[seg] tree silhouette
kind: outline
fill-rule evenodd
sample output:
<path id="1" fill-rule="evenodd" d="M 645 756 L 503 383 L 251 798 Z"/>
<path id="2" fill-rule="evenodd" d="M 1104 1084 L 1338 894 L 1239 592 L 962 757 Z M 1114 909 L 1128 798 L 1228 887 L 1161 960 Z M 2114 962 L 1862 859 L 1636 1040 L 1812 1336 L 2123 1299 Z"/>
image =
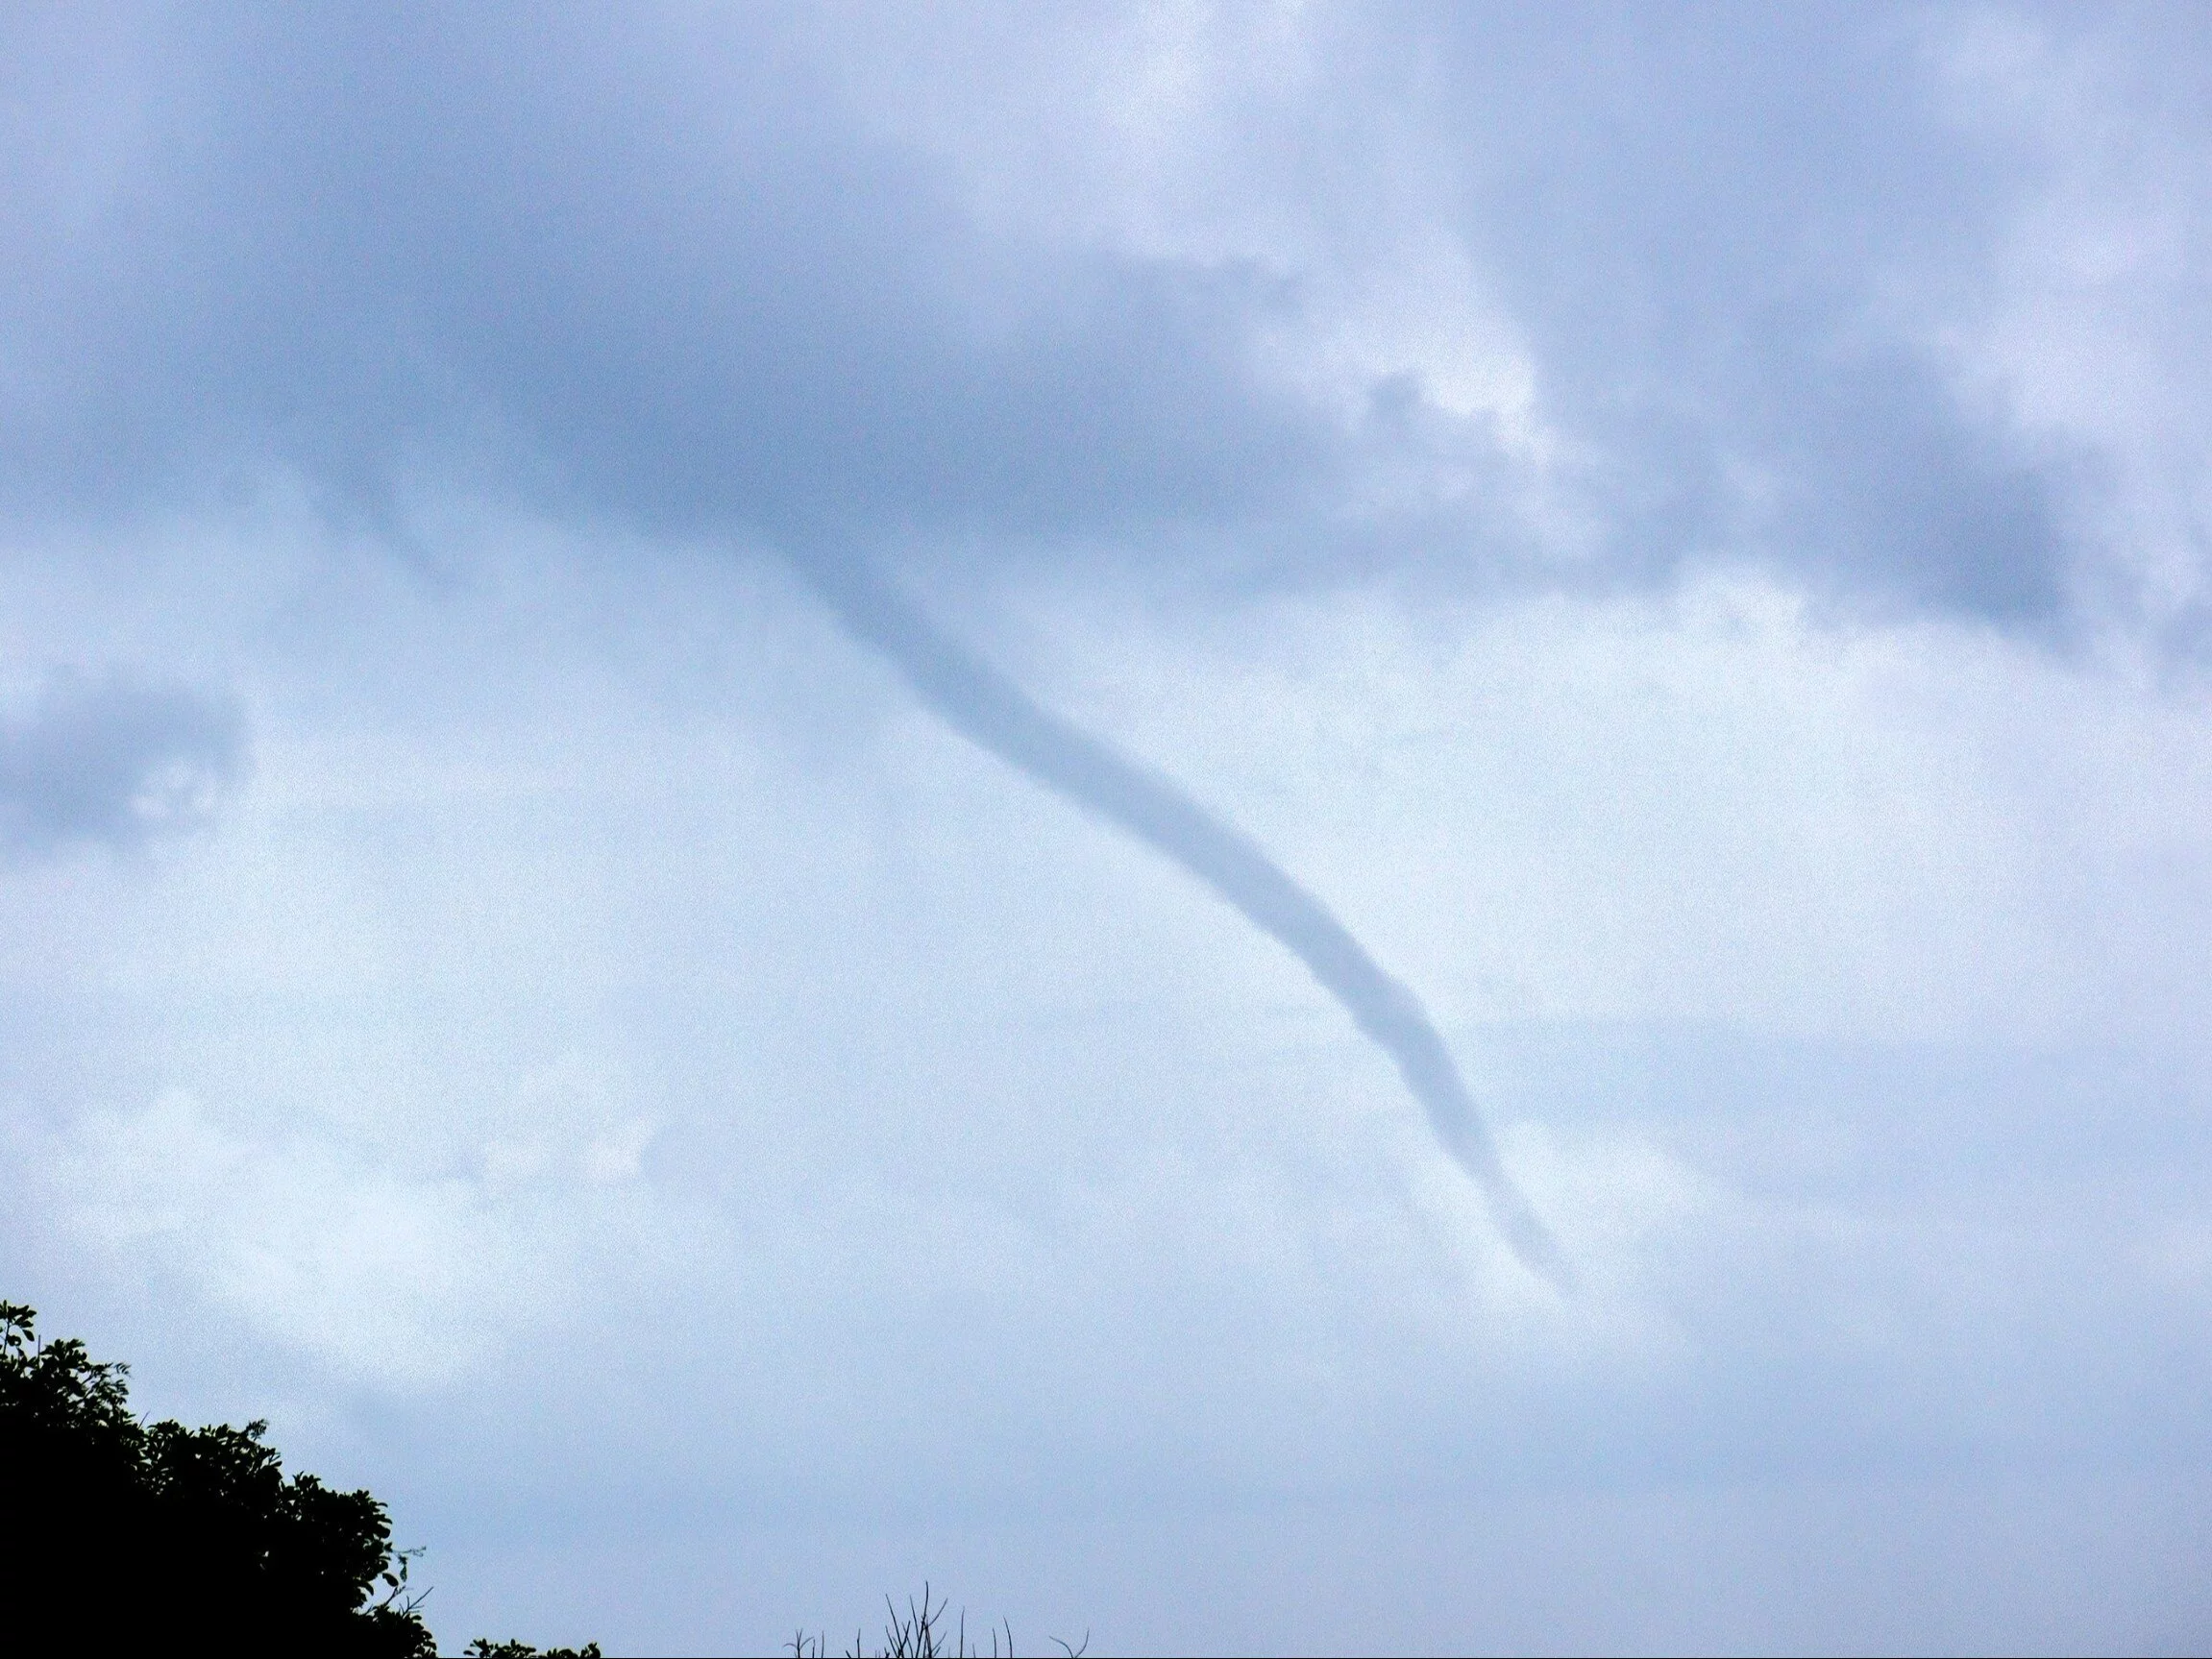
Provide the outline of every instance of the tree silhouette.
<path id="1" fill-rule="evenodd" d="M 37 1342 L 33 1308 L 0 1301 L 0 1625 L 13 1645 L 171 1648 L 187 1642 L 242 1653 L 315 1651 L 344 1659 L 434 1659 L 435 1646 L 406 1587 L 407 1555 L 392 1549 L 387 1511 L 370 1493 L 334 1491 L 310 1475 L 285 1476 L 261 1422 L 189 1429 L 173 1420 L 146 1425 L 129 1411 L 125 1364 L 93 1361 L 79 1340 Z"/>

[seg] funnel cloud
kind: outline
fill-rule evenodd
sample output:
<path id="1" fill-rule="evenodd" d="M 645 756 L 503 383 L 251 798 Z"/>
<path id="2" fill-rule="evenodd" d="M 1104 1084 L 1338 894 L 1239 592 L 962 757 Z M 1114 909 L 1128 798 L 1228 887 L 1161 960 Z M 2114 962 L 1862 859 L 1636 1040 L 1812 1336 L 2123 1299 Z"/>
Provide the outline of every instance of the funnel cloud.
<path id="1" fill-rule="evenodd" d="M 1045 709 L 1006 677 L 933 625 L 906 598 L 856 557 L 797 560 L 800 573 L 826 601 L 849 634 L 882 653 L 930 708 L 957 731 L 1024 773 L 1143 841 L 1191 872 L 1298 958 L 1368 1038 L 1391 1058 L 1446 1150 L 1482 1190 L 1496 1224 L 1522 1264 L 1559 1286 L 1570 1282 L 1566 1266 L 1549 1231 L 1507 1172 L 1449 1052 L 1417 996 L 1386 971 L 1339 920 L 1244 834 L 1209 813 L 1167 779 Z"/>

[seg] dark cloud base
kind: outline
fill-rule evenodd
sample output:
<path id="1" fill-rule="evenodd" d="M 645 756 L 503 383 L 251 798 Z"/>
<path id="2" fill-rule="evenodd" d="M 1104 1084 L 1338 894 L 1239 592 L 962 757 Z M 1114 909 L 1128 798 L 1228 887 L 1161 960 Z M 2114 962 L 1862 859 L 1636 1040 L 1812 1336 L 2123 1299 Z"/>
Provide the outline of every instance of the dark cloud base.
<path id="1" fill-rule="evenodd" d="M 1458 187 L 1448 227 L 1535 352 L 1541 413 L 1586 456 L 1568 487 L 1600 528 L 1596 553 L 1548 561 L 1514 500 L 1512 463 L 1480 423 L 1417 422 L 1329 411 L 1255 370 L 1256 332 L 1299 325 L 1298 273 L 1086 249 L 977 221 L 944 166 L 867 133 L 849 89 L 798 22 L 674 12 L 612 23 L 533 11 L 400 7 L 178 16 L 131 11 L 17 27 L 14 147 L 25 179 L 0 276 L 0 320 L 13 343 L 0 392 L 0 500 L 18 530 L 185 505 L 204 511 L 271 475 L 301 477 L 335 523 L 404 542 L 409 489 L 480 489 L 654 536 L 768 539 L 791 553 L 861 536 L 910 567 L 959 545 L 970 573 L 1019 560 L 1187 561 L 1222 549 L 1240 584 L 1405 570 L 1460 586 L 1664 582 L 1703 561 L 1752 562 L 1854 602 L 2063 633 L 2084 591 L 2080 499 L 2095 459 L 2025 441 L 1999 411 L 1968 409 L 1912 337 L 1873 318 L 1889 288 L 1972 293 L 2034 160 L 1969 137 L 1932 105 L 1909 15 L 1867 9 L 1645 19 L 1495 11 L 1344 21 L 1319 104 L 1357 156 L 1375 110 L 1411 98 Z M 1370 481 L 1433 467 L 1438 441 L 1487 483 L 1377 504 Z M 1283 170 L 1253 184 L 1290 201 L 1319 185 Z"/>

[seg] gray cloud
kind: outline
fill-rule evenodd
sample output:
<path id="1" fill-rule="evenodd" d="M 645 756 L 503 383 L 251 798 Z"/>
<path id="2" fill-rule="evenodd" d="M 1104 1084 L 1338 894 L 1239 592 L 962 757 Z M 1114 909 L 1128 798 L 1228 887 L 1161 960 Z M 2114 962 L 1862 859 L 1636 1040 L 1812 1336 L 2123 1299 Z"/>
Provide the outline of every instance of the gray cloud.
<path id="1" fill-rule="evenodd" d="M 386 9 L 50 24 L 15 53 L 15 151 L 27 177 L 6 266 L 5 503 L 21 525 L 220 498 L 274 467 L 304 476 L 332 515 L 397 534 L 409 483 L 482 487 L 664 534 L 746 530 L 802 549 L 834 532 L 999 560 L 1069 537 L 1131 557 L 1193 556 L 1173 526 L 1206 528 L 1244 578 L 1413 566 L 1462 584 L 1567 579 L 1522 520 L 1495 432 L 1407 418 L 1408 388 L 1384 377 L 1364 416 L 1329 408 L 1258 372 L 1253 341 L 1309 318 L 1313 273 L 1282 259 L 1139 253 L 974 211 L 949 163 L 880 134 L 861 114 L 898 84 L 797 21 L 671 13 L 611 25 L 536 11 Z M 1601 532 L 1572 579 L 1648 582 L 1707 560 L 1757 561 L 1818 589 L 2038 630 L 2061 624 L 2084 584 L 2080 500 L 2097 457 L 1962 400 L 1923 336 L 1986 291 L 1996 242 L 2043 161 L 1963 130 L 1934 99 L 1918 15 L 1866 11 L 1631 15 L 1455 9 L 1336 21 L 1319 82 L 1254 127 L 1238 184 L 1258 199 L 1353 223 L 1399 183 L 1385 130 L 1413 122 L 1438 171 L 1434 210 L 1535 355 L 1541 415 L 1575 446 L 1567 487 Z M 1344 147 L 1334 167 L 1310 164 L 1315 119 Z M 1381 474 L 1416 481 L 1379 505 L 1364 485 Z M 944 19 L 984 58 L 992 24 Z M 71 110 L 98 91 L 111 117 L 97 129 Z"/>
<path id="2" fill-rule="evenodd" d="M 243 767 L 242 720 L 235 707 L 183 688 L 140 685 L 118 675 L 100 680 L 62 674 L 52 679 L 26 717 L 0 724 L 0 842 L 19 857 L 45 854 L 81 842 L 128 848 L 202 824 Z"/>
<path id="3" fill-rule="evenodd" d="M 2016 430 L 2003 409 L 1969 406 L 1922 338 L 1989 295 L 2000 240 L 2041 178 L 2032 157 L 1964 130 L 1935 96 L 1930 17 L 1865 8 L 1710 8 L 1659 14 L 1597 7 L 1567 27 L 1547 11 L 1493 12 L 1475 24 L 1455 9 L 1402 21 L 1439 63 L 1425 97 L 1456 154 L 1457 226 L 1531 344 L 1547 407 L 1562 428 L 1591 446 L 1585 483 L 1606 527 L 1605 573 L 1658 578 L 1711 557 L 1760 562 L 1798 581 L 1899 606 L 2041 627 L 2066 610 L 2081 548 L 2067 516 L 2087 460 Z"/>
<path id="4" fill-rule="evenodd" d="M 340 511 L 380 513 L 399 475 L 435 451 L 435 472 L 492 467 L 499 485 L 656 527 L 783 526 L 847 520 L 1050 528 L 1213 510 L 1290 491 L 1321 460 L 1310 419 L 1255 392 L 1239 363 L 1240 334 L 1269 295 L 1254 274 L 1023 248 L 983 236 L 920 161 L 839 128 L 816 75 L 761 21 L 658 31 L 553 23 L 540 12 L 248 14 L 166 45 L 186 74 L 65 258 L 20 257 L 12 308 L 52 354 L 16 378 L 9 490 L 18 513 L 104 508 L 159 490 L 193 496 L 226 471 L 274 462 L 303 471 Z"/>

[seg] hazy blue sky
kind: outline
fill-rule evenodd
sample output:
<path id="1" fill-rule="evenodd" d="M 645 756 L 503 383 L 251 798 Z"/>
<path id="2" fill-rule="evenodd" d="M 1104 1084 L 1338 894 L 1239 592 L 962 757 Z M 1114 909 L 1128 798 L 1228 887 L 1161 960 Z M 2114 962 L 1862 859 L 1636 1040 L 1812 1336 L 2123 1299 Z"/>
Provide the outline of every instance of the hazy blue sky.
<path id="1" fill-rule="evenodd" d="M 851 1629 L 926 1577 L 1031 1649 L 1091 1629 L 1095 1649 L 2203 1648 L 2212 1614 L 2212 12 L 2200 7 L 454 7 L 13 8 L 0 33 L 0 1291 L 134 1366 L 140 1405 L 199 1420 L 266 1417 L 291 1461 L 388 1500 L 438 1632 L 714 1652 Z M 1575 1287 L 1524 1268 L 1391 1066 L 1292 956 L 1178 867 L 967 741 L 823 598 L 862 560 L 1033 696 L 1234 822 L 1424 999 Z"/>

